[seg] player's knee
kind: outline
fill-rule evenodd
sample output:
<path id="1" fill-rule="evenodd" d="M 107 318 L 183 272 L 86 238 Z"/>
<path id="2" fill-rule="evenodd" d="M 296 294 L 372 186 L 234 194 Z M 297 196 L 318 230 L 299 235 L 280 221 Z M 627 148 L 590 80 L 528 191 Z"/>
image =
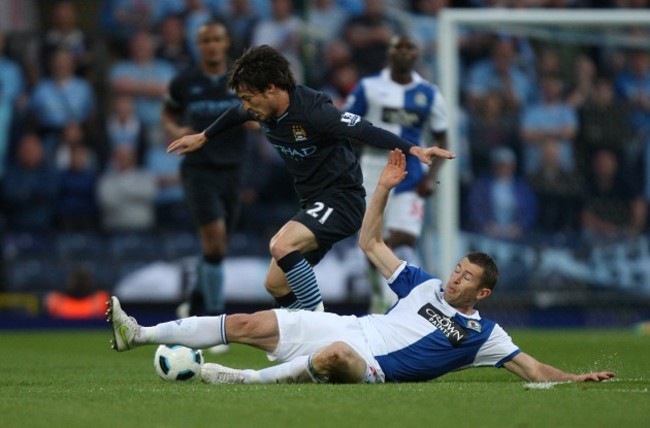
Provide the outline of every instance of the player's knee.
<path id="1" fill-rule="evenodd" d="M 347 343 L 341 342 L 335 342 L 314 355 L 312 362 L 315 367 L 323 369 L 331 373 L 334 373 L 340 371 L 346 371 L 352 364 L 357 354 Z"/>
<path id="2" fill-rule="evenodd" d="M 229 333 L 237 337 L 237 338 L 250 337 L 258 326 L 254 314 L 235 314 L 231 315 L 228 315 L 226 319 L 226 328 Z"/>

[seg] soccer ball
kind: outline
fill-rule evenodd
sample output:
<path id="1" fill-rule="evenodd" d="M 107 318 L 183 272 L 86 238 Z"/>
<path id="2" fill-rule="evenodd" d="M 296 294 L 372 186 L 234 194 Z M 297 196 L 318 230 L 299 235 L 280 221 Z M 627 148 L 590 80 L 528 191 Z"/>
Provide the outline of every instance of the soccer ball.
<path id="1" fill-rule="evenodd" d="M 197 379 L 200 375 L 201 367 L 204 362 L 204 358 L 201 350 L 197 350 L 179 345 L 160 345 L 155 352 L 154 361 L 154 366 L 157 373 L 161 378 L 167 381 L 187 381 Z"/>

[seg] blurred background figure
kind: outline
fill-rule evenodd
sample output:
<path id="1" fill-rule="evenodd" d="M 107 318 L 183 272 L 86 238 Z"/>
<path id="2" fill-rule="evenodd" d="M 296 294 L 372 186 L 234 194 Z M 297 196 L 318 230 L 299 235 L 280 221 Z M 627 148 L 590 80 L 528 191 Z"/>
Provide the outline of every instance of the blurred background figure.
<path id="1" fill-rule="evenodd" d="M 586 242 L 595 245 L 608 243 L 614 240 L 637 237 L 644 230 L 647 214 L 647 209 L 639 183 L 633 183 L 626 180 L 620 168 L 619 160 L 614 152 L 608 149 L 600 149 L 595 152 L 591 161 L 591 169 L 587 176 L 587 184 L 584 194 L 585 201 L 581 219 L 582 231 Z"/>
<path id="2" fill-rule="evenodd" d="M 56 200 L 55 215 L 55 225 L 59 231 L 97 231 L 99 224 L 96 196 L 96 189 L 98 178 L 98 171 L 93 161 L 90 149 L 82 144 L 78 143 L 70 146 L 69 160 L 68 165 L 58 172 L 59 180 L 59 192 Z"/>
<path id="3" fill-rule="evenodd" d="M 78 26 L 77 11 L 74 1 L 57 1 L 53 7 L 49 25 L 46 29 L 41 42 L 41 57 L 45 65 L 49 64 L 52 55 L 59 50 L 66 50 L 72 54 L 75 62 L 75 74 L 86 78 L 90 80 L 94 79 L 93 72 L 93 66 L 95 61 L 93 40 L 89 34 Z M 45 68 L 42 73 L 47 74 L 48 70 Z"/>
<path id="4" fill-rule="evenodd" d="M 548 139 L 540 144 L 540 163 L 537 169 L 526 177 L 537 197 L 539 210 L 538 219 L 536 230 L 540 232 L 538 236 L 541 241 L 553 242 L 567 245 L 573 242 L 579 229 L 579 213 L 581 205 L 581 194 L 583 187 L 582 177 L 573 171 L 569 171 L 563 168 L 561 154 L 561 143 L 556 139 Z"/>
<path id="5" fill-rule="evenodd" d="M 98 184 L 97 195 L 103 229 L 108 232 L 137 231 L 151 231 L 155 225 L 155 198 L 158 190 L 156 176 L 151 172 L 137 165 L 134 149 L 127 145 L 118 145 L 112 149 L 111 161 L 106 171 L 100 175 Z"/>
<path id="6" fill-rule="evenodd" d="M 82 138 L 86 135 L 90 136 L 94 135 L 97 106 L 94 90 L 89 81 L 84 78 L 75 75 L 75 60 L 71 51 L 65 50 L 58 50 L 50 56 L 50 75 L 38 81 L 32 91 L 29 112 L 28 126 L 42 134 L 48 161 L 54 161 L 56 153 L 61 143 L 62 137 L 65 132 L 70 132 L 67 128 L 77 128 L 74 132 Z"/>
<path id="7" fill-rule="evenodd" d="M 3 184 L 3 209 L 8 230 L 33 232 L 37 231 L 46 232 L 51 230 L 53 223 L 56 201 L 58 193 L 58 182 L 56 170 L 52 163 L 46 161 L 43 143 L 40 137 L 34 133 L 27 133 L 19 140 L 15 160 L 8 165 Z"/>
<path id="8" fill-rule="evenodd" d="M 6 41 L 6 36 L 0 29 L 0 183 L 2 180 L 6 164 L 6 157 L 9 150 L 9 142 L 12 135 L 12 125 L 17 113 L 18 104 L 25 87 L 25 82 L 23 76 L 23 72 L 19 63 L 7 57 L 5 53 Z"/>
<path id="9" fill-rule="evenodd" d="M 109 70 L 109 80 L 110 88 L 115 95 L 128 95 L 133 97 L 138 117 L 147 132 L 160 127 L 160 112 L 167 85 L 176 71 L 173 65 L 166 61 L 155 58 L 156 43 L 153 34 L 148 31 L 139 31 L 129 42 L 130 54 L 129 58 L 115 63 Z"/>
<path id="10" fill-rule="evenodd" d="M 352 57 L 361 78 L 378 72 L 385 66 L 387 58 L 387 51 L 390 38 L 395 34 L 403 33 L 403 29 L 400 23 L 389 14 L 383 0 L 365 0 L 362 14 L 351 17 L 345 22 L 342 31 L 344 40 L 350 46 Z"/>
<path id="11" fill-rule="evenodd" d="M 564 169 L 572 171 L 575 167 L 574 149 L 578 126 L 578 119 L 575 109 L 565 101 L 563 91 L 564 85 L 560 76 L 553 74 L 540 77 L 539 83 L 541 91 L 541 101 L 526 105 L 522 113 L 520 129 L 522 148 L 523 170 L 526 174 L 530 174 L 538 168 L 541 156 L 540 144 L 550 138 L 557 139 L 560 143 L 561 162 Z"/>
<path id="12" fill-rule="evenodd" d="M 74 320 L 93 319 L 103 319 L 107 308 L 106 303 L 110 297 L 106 291 L 96 288 L 91 273 L 86 269 L 82 267 L 78 267 L 71 271 L 67 280 L 67 286 L 64 292 L 56 291 L 50 291 L 45 297 L 45 308 L 49 316 L 53 318 Z"/>
<path id="13" fill-rule="evenodd" d="M 467 207 L 471 229 L 480 234 L 499 239 L 514 240 L 524 239 L 526 235 L 534 226 L 537 218 L 537 198 L 525 179 L 516 174 L 516 160 L 514 152 L 510 149 L 503 147 L 493 151 L 491 158 L 492 172 L 478 178 L 470 187 L 468 198 Z"/>

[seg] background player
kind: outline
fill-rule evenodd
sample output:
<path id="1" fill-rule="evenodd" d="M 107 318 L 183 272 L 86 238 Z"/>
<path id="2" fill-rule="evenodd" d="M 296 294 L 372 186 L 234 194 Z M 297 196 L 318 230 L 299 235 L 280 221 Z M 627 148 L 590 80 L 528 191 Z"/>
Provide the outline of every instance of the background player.
<path id="1" fill-rule="evenodd" d="M 189 301 L 179 307 L 179 316 L 223 313 L 225 308 L 223 289 L 224 278 L 222 262 L 227 250 L 228 234 L 237 218 L 239 206 L 240 172 L 245 152 L 246 135 L 243 126 L 236 126 L 220 135 L 218 143 L 208 145 L 184 157 L 181 166 L 181 174 L 186 200 L 198 227 L 202 251 Z M 230 39 L 224 22 L 214 20 L 201 25 L 197 31 L 197 46 L 200 53 L 200 64 L 180 72 L 171 82 L 162 114 L 162 123 L 167 134 L 174 140 L 206 128 L 214 118 L 228 109 L 239 104 L 237 96 L 227 87 L 228 55 Z"/>
<path id="2" fill-rule="evenodd" d="M 388 66 L 376 75 L 361 79 L 346 101 L 345 110 L 362 116 L 377 126 L 390 131 L 417 145 L 424 146 L 427 137 L 432 138 L 442 149 L 447 147 L 446 131 L 447 123 L 445 101 L 437 86 L 423 79 L 414 69 L 419 56 L 418 47 L 409 36 L 399 35 L 391 38 L 388 49 Z M 394 189 L 387 208 L 386 216 L 387 242 L 398 257 L 416 265 L 421 265 L 416 250 L 417 239 L 421 236 L 425 209 L 425 197 L 431 195 L 434 190 L 441 159 L 435 159 L 427 170 L 416 158 L 407 158 L 408 177 Z M 366 200 L 370 200 L 386 160 L 386 152 L 365 145 L 362 150 L 361 163 L 367 195 Z M 370 263 L 372 293 L 370 313 L 383 313 L 396 302 L 396 296 Z"/>
<path id="3" fill-rule="evenodd" d="M 243 104 L 227 111 L 201 133 L 183 137 L 170 145 L 167 151 L 183 154 L 197 150 L 214 137 L 221 139 L 221 133 L 231 127 L 253 119 L 260 123 L 261 130 L 283 159 L 294 181 L 301 203 L 301 211 L 281 228 L 269 243 L 272 260 L 264 285 L 281 307 L 315 310 L 323 308 L 322 298 L 312 266 L 319 262 L 335 243 L 356 233 L 361 225 L 365 204 L 361 170 L 350 143 L 352 139 L 386 149 L 398 148 L 428 164 L 432 157 L 455 158 L 453 154 L 437 147 L 419 147 L 389 132 L 373 126 L 357 115 L 337 110 L 328 96 L 301 85 L 297 85 L 286 58 L 267 45 L 249 48 L 234 64 L 229 79 L 229 86 L 237 92 Z"/>
<path id="4" fill-rule="evenodd" d="M 360 317 L 279 309 L 249 314 L 194 318 L 172 321 L 152 327 L 141 327 L 123 311 L 114 296 L 109 302 L 108 320 L 112 322 L 114 349 L 124 351 L 143 344 L 182 344 L 191 348 L 216 343 L 236 342 L 251 345 L 267 352 L 270 359 L 277 359 L 285 363 L 260 370 L 238 370 L 206 362 L 201 369 L 202 380 L 207 383 L 280 383 L 313 382 L 369 383 L 426 381 L 459 369 L 484 366 L 503 367 L 528 381 L 599 381 L 614 378 L 614 373 L 607 371 L 578 374 L 568 373 L 538 361 L 518 348 L 504 330 L 495 322 L 481 316 L 473 306 L 491 295 L 499 276 L 498 267 L 486 253 L 470 253 L 459 261 L 446 284 L 418 268 L 399 260 L 383 240 L 383 212 L 390 192 L 405 176 L 405 157 L 398 149 L 390 153 L 388 161 L 364 218 L 360 236 L 360 245 L 369 259 L 388 280 L 399 299 L 395 306 L 386 314 Z"/>

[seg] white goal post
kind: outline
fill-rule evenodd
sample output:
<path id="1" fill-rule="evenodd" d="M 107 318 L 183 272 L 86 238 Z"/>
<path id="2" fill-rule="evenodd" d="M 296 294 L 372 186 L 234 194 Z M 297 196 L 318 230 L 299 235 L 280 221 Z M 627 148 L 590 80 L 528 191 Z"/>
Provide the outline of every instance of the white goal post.
<path id="1" fill-rule="evenodd" d="M 443 10 L 439 16 L 438 39 L 439 86 L 446 100 L 449 127 L 448 134 L 448 143 L 451 151 L 458 152 L 459 126 L 459 77 L 460 73 L 458 44 L 459 26 L 465 25 L 477 28 L 485 27 L 493 30 L 499 26 L 523 25 L 533 27 L 543 26 L 564 27 L 604 26 L 617 27 L 645 25 L 650 28 L 650 11 L 625 9 L 576 9 L 572 10 L 530 9 L 457 9 L 449 8 Z M 461 255 L 458 251 L 459 221 L 459 162 L 446 162 L 441 172 L 436 208 L 436 224 L 440 248 L 439 255 L 440 259 L 436 261 L 439 277 L 447 278 Z"/>

